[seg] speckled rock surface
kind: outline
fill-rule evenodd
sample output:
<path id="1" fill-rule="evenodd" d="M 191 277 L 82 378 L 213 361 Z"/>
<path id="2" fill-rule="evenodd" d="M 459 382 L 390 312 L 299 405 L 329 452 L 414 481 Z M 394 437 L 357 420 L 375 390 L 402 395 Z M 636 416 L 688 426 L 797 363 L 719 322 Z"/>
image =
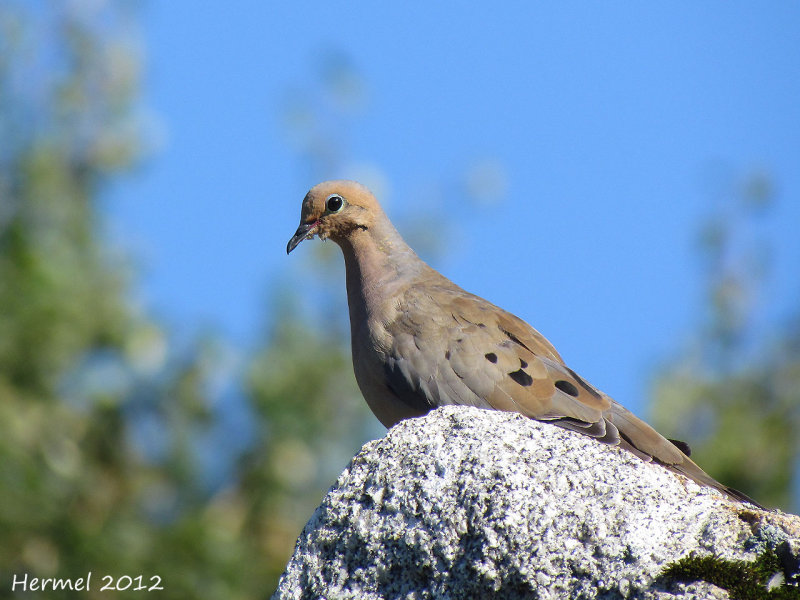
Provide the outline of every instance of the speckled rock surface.
<path id="1" fill-rule="evenodd" d="M 303 531 L 273 599 L 510 599 L 611 599 L 728 598 L 726 591 L 704 582 L 677 584 L 657 578 L 667 565 L 693 552 L 752 561 L 760 551 L 783 542 L 796 549 L 800 543 L 800 518 L 782 513 L 767 513 L 728 500 L 719 493 L 640 460 L 625 451 L 604 446 L 588 438 L 512 414 L 448 406 L 421 418 L 399 423 L 382 439 L 366 444 L 337 481 Z"/>

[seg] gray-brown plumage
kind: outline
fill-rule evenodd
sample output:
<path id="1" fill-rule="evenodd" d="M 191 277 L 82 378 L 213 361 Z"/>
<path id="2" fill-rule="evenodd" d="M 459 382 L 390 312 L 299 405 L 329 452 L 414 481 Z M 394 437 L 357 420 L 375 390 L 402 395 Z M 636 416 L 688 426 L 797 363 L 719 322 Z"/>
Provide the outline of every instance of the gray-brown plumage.
<path id="1" fill-rule="evenodd" d="M 526 322 L 481 298 L 463 290 L 419 259 L 397 232 L 370 191 L 355 181 L 328 181 L 311 188 L 303 201 L 300 226 L 286 247 L 289 253 L 303 240 L 316 236 L 336 242 L 344 253 L 354 372 L 361 391 L 374 414 L 388 428 L 404 418 L 419 416 L 438 406 L 455 404 L 515 412 L 590 436 L 601 442 L 625 448 L 646 461 L 654 461 L 697 482 L 715 488 L 736 499 L 756 504 L 743 494 L 714 480 L 688 457 L 688 445 L 670 441 L 605 394 L 590 385 L 566 365 L 550 342 Z"/>

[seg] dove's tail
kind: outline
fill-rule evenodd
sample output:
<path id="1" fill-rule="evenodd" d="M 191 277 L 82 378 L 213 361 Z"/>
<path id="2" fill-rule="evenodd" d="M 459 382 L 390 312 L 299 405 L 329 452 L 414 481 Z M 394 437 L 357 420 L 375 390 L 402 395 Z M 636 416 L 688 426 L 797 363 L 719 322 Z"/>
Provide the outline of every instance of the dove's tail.
<path id="1" fill-rule="evenodd" d="M 681 464 L 671 464 L 661 463 L 674 472 L 681 474 L 700 484 L 717 489 L 734 500 L 750 504 L 762 510 L 767 510 L 766 508 L 742 492 L 734 488 L 724 485 L 713 478 L 704 471 L 695 463 L 687 456 Z"/>
<path id="2" fill-rule="evenodd" d="M 615 426 L 619 433 L 619 446 L 627 449 L 646 461 L 653 461 L 664 466 L 672 471 L 683 475 L 702 485 L 714 488 L 736 501 L 747 503 L 764 510 L 765 508 L 745 494 L 714 479 L 689 458 L 691 450 L 685 442 L 667 439 L 646 423 L 612 400 L 611 406 L 604 414 L 605 420 Z"/>

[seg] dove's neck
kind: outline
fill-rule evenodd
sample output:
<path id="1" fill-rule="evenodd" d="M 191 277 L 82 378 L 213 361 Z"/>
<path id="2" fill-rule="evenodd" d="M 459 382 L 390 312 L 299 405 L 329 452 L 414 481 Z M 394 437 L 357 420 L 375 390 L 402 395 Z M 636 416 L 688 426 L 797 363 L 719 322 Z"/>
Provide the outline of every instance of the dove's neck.
<path id="1" fill-rule="evenodd" d="M 375 221 L 368 229 L 356 229 L 345 239 L 338 241 L 342 249 L 345 261 L 348 302 L 353 336 L 357 335 L 356 324 L 374 324 L 391 320 L 395 302 L 391 301 L 413 284 L 416 279 L 431 269 L 415 254 L 384 215 Z"/>

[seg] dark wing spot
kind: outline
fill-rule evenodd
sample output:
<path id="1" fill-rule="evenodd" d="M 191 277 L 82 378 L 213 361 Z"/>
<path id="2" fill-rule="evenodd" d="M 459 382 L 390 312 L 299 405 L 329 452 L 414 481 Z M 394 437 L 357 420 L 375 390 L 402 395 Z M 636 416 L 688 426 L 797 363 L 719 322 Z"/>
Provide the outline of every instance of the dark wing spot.
<path id="1" fill-rule="evenodd" d="M 567 370 L 572 377 L 585 389 L 593 396 L 599 399 L 601 396 L 593 387 L 586 382 L 576 373 L 571 369 L 567 367 Z"/>
<path id="2" fill-rule="evenodd" d="M 691 456 L 691 450 L 690 446 L 686 442 L 679 440 L 672 439 L 668 439 L 669 443 L 670 442 L 676 447 L 684 454 L 688 457 Z"/>
<path id="3" fill-rule="evenodd" d="M 486 355 L 485 353 L 485 357 L 489 362 L 493 363 L 497 363 L 498 359 L 497 355 L 494 353 L 487 353 Z"/>
<path id="4" fill-rule="evenodd" d="M 577 387 L 572 383 L 566 380 L 559 380 L 554 383 L 556 388 L 569 395 L 575 397 L 579 396 L 579 391 Z"/>
<path id="5" fill-rule="evenodd" d="M 516 371 L 508 374 L 514 381 L 520 385 L 527 387 L 532 385 L 533 381 L 532 377 L 521 369 Z"/>
<path id="6" fill-rule="evenodd" d="M 449 360 L 451 355 L 450 351 L 448 350 L 447 350 L 444 355 L 446 360 Z"/>
<path id="7" fill-rule="evenodd" d="M 528 367 L 528 363 L 522 359 L 520 357 L 520 363 L 521 369 L 524 369 Z"/>

